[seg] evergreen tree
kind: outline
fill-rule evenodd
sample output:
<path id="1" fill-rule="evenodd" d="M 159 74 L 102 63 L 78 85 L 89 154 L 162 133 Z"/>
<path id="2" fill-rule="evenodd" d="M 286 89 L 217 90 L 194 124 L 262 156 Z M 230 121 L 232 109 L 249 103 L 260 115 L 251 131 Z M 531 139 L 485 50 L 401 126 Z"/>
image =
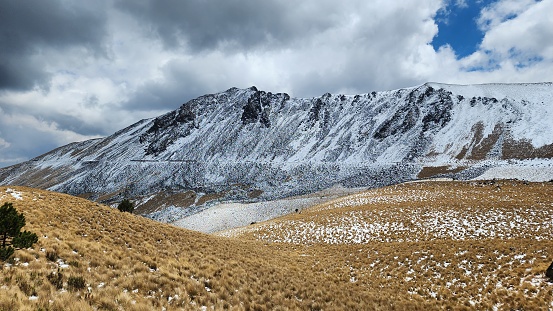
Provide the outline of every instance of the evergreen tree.
<path id="1" fill-rule="evenodd" d="M 0 237 L 1 241 L 0 252 L 0 260 L 7 260 L 14 252 L 14 247 L 19 248 L 28 248 L 38 241 L 37 235 L 28 231 L 21 232 L 21 229 L 26 223 L 23 213 L 18 213 L 11 203 L 5 202 L 0 208 Z"/>
<path id="2" fill-rule="evenodd" d="M 119 211 L 133 213 L 134 207 L 134 203 L 127 199 L 124 199 L 118 206 Z"/>
<path id="3" fill-rule="evenodd" d="M 2 240 L 2 248 L 6 248 L 8 240 L 19 235 L 21 229 L 25 224 L 25 218 L 22 213 L 18 213 L 11 203 L 6 202 L 0 208 L 0 237 Z"/>

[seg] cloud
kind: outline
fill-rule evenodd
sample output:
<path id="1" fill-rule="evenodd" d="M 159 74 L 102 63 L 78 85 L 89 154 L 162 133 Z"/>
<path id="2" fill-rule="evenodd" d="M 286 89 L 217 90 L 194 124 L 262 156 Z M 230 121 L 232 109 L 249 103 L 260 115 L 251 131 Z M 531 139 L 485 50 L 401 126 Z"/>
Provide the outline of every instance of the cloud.
<path id="1" fill-rule="evenodd" d="M 507 57 L 520 58 L 518 57 L 532 58 L 536 57 L 549 60 L 553 60 L 553 43 L 551 39 L 553 36 L 553 19 L 548 17 L 553 10 L 553 1 L 546 1 L 536 2 L 532 1 L 531 5 L 527 3 L 524 5 L 520 4 L 514 8 L 512 7 L 508 10 L 501 9 L 500 2 L 495 6 L 481 14 L 488 20 L 492 20 L 487 26 L 494 25 L 488 29 L 480 48 L 486 50 L 492 50 Z M 511 16 L 516 13 L 516 17 Z"/>
<path id="2" fill-rule="evenodd" d="M 2 149 L 7 148 L 11 146 L 11 144 L 2 138 L 0 138 L 0 149 Z"/>
<path id="3" fill-rule="evenodd" d="M 79 57 L 87 54 L 100 55 L 106 54 L 101 44 L 106 33 L 104 25 L 106 16 L 102 13 L 101 1 L 95 1 L 93 5 L 91 3 L 72 2 L 57 0 L 50 1 L 32 0 L 21 1 L 1 0 L 0 5 L 0 67 L 0 89 L 27 90 L 37 86 L 45 88 L 49 87 L 49 81 L 54 73 L 49 69 L 53 65 L 57 65 L 44 55 L 53 50 L 59 52 L 72 47 L 79 47 Z"/>
<path id="4" fill-rule="evenodd" d="M 165 47 L 170 49 L 185 47 L 193 51 L 220 49 L 230 50 L 258 48 L 265 47 L 270 50 L 279 47 L 284 48 L 300 41 L 309 36 L 326 31 L 347 17 L 352 6 L 359 6 L 360 1 L 348 1 L 347 5 L 333 1 L 304 1 L 296 3 L 274 0 L 261 1 L 251 0 L 215 0 L 211 1 L 193 0 L 188 1 L 168 0 L 163 1 L 149 0 L 141 1 L 116 1 L 118 8 L 131 14 L 143 22 L 145 30 L 152 36 L 160 38 L 163 42 Z"/>
<path id="5" fill-rule="evenodd" d="M 553 1 L 549 0 L 537 1 L 519 1 L 505 0 L 497 2 L 483 10 L 479 19 L 479 23 L 486 32 L 478 51 L 461 61 L 463 69 L 470 71 L 472 76 L 484 81 L 493 77 L 496 82 L 536 82 L 553 80 L 553 43 L 549 38 L 553 38 L 553 21 L 549 16 L 553 9 Z"/>

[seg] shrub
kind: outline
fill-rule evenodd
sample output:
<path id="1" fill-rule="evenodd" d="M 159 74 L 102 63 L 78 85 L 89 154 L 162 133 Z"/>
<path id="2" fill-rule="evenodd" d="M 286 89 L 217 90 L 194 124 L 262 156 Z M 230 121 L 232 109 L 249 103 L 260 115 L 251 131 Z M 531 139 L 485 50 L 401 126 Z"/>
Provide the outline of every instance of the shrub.
<path id="1" fill-rule="evenodd" d="M 49 261 L 56 262 L 59 257 L 56 251 L 54 250 L 52 251 L 47 251 L 46 253 L 46 257 Z"/>
<path id="2" fill-rule="evenodd" d="M 74 291 L 83 289 L 86 287 L 86 283 L 83 277 L 81 276 L 76 277 L 72 276 L 70 277 L 69 278 L 67 283 L 69 291 L 70 290 L 74 290 Z"/>
<path id="3" fill-rule="evenodd" d="M 18 235 L 21 229 L 25 224 L 25 218 L 22 213 L 18 213 L 11 203 L 6 202 L 0 208 L 0 235 L 2 239 L 2 248 L 6 247 L 8 243 L 8 239 L 14 237 Z"/>
<path id="4" fill-rule="evenodd" d="M 118 206 L 119 211 L 133 213 L 134 207 L 134 203 L 127 199 L 124 199 Z"/>
<path id="5" fill-rule="evenodd" d="M 20 232 L 21 228 L 26 225 L 24 214 L 18 213 L 11 203 L 7 202 L 0 206 L 0 238 L 2 242 L 0 248 L 0 260 L 5 261 L 9 259 L 14 253 L 14 247 L 19 248 L 28 248 L 38 241 L 37 235 L 28 231 Z"/>
<path id="6" fill-rule="evenodd" d="M 0 259 L 1 261 L 5 261 L 12 256 L 14 252 L 14 248 L 10 246 L 8 247 L 0 247 Z"/>
<path id="7" fill-rule="evenodd" d="M 63 288 L 63 277 L 62 273 L 61 273 L 58 268 L 58 272 L 52 272 L 49 274 L 47 276 L 48 281 L 53 285 L 54 285 L 57 290 L 59 290 Z"/>
<path id="8" fill-rule="evenodd" d="M 27 231 L 23 231 L 25 232 L 21 232 L 18 236 L 14 237 L 12 242 L 13 246 L 17 247 L 18 248 L 28 248 L 32 247 L 33 244 L 38 242 L 38 236 L 34 233 Z"/>

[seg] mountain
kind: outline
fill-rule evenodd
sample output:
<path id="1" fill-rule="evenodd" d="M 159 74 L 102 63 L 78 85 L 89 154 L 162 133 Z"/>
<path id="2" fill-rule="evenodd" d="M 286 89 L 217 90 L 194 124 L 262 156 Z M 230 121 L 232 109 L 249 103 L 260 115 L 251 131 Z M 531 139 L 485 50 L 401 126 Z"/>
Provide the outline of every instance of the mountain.
<path id="1" fill-rule="evenodd" d="M 115 202 L 125 197 L 138 200 L 138 212 L 168 221 L 177 219 L 204 208 L 210 202 L 225 200 L 240 201 L 264 201 L 313 192 L 339 184 L 344 187 L 373 187 L 422 178 L 439 176 L 460 179 L 505 177 L 535 180 L 553 180 L 553 83 L 523 84 L 453 85 L 428 83 L 417 87 L 356 95 L 327 94 L 310 99 L 292 98 L 287 94 L 261 91 L 253 87 L 246 89 L 232 88 L 221 93 L 205 95 L 187 102 L 178 109 L 156 118 L 142 120 L 108 137 L 69 144 L 26 162 L 2 169 L 0 173 L 0 184 L 32 186 L 82 196 L 102 202 Z"/>

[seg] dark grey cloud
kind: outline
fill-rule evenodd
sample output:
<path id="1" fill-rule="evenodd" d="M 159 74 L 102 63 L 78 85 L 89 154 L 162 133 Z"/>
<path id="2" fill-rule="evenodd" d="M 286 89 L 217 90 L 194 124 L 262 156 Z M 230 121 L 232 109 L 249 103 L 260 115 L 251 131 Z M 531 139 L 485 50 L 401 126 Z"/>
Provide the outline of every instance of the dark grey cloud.
<path id="1" fill-rule="evenodd" d="M 231 50 L 253 48 L 268 45 L 270 49 L 278 49 L 312 34 L 322 32 L 336 24 L 339 15 L 341 4 L 334 1 L 321 1 L 315 4 L 309 2 L 303 3 L 273 0 L 262 1 L 254 0 L 214 0 L 210 1 L 198 0 L 144 0 L 140 1 L 117 1 L 117 8 L 130 13 L 146 25 L 146 29 L 161 39 L 167 48 L 179 48 L 185 46 L 193 51 L 222 48 Z"/>
<path id="2" fill-rule="evenodd" d="M 47 87 L 50 78 L 53 73 L 48 70 L 49 60 L 45 52 L 50 49 L 63 53 L 66 48 L 78 46 L 94 55 L 106 55 L 104 39 L 107 34 L 105 25 L 106 19 L 105 10 L 102 9 L 102 1 L 87 2 L 70 2 L 59 0 L 46 1 L 36 0 L 15 1 L 11 0 L 0 0 L 0 90 L 4 89 L 19 90 L 31 89 L 35 86 Z"/>

